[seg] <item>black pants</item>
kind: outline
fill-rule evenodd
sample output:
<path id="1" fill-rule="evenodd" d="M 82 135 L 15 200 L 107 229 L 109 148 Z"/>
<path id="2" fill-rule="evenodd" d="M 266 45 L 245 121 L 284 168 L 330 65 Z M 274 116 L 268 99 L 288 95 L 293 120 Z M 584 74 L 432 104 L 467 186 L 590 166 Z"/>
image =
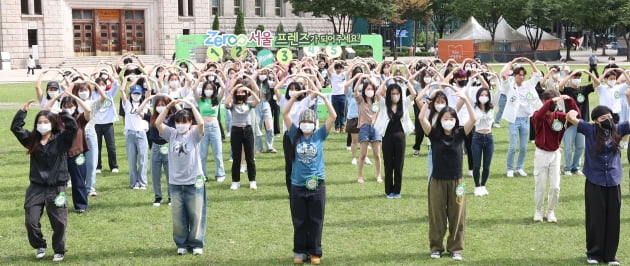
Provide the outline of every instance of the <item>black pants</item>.
<path id="1" fill-rule="evenodd" d="M 285 132 L 283 138 L 283 150 L 285 162 L 285 180 L 288 193 L 291 194 L 291 183 L 292 165 L 294 158 L 294 153 L 292 150 L 292 146 L 293 148 L 289 135 L 288 137 L 288 132 Z"/>
<path id="2" fill-rule="evenodd" d="M 290 196 L 290 205 L 292 221 L 294 229 L 294 252 L 304 254 L 322 256 L 322 249 L 321 244 L 323 225 L 324 220 L 326 192 L 324 180 L 319 180 L 318 187 L 314 190 L 309 190 L 302 186 L 292 186 Z"/>
<path id="3" fill-rule="evenodd" d="M 224 140 L 225 140 L 225 134 L 223 126 L 220 117 L 221 119 L 221 108 L 219 108 L 218 113 L 218 119 L 217 119 L 218 121 L 221 135 L 221 139 Z"/>
<path id="4" fill-rule="evenodd" d="M 114 134 L 114 127 L 112 122 L 107 124 L 95 124 L 95 130 L 97 135 L 98 151 L 97 157 L 98 161 L 96 169 L 102 169 L 102 163 L 101 156 L 102 144 L 103 136 L 105 139 L 108 156 L 108 161 L 110 169 L 118 168 L 116 156 L 116 150 Z"/>
<path id="5" fill-rule="evenodd" d="M 589 64 L 589 73 L 593 73 L 594 72 L 596 77 L 599 78 L 598 70 L 597 69 L 597 65 Z M 590 83 L 591 80 L 590 75 L 588 79 Z"/>
<path id="6" fill-rule="evenodd" d="M 27 67 L 27 76 L 30 72 L 30 74 L 34 75 L 34 69 L 36 68 Z"/>
<path id="7" fill-rule="evenodd" d="M 40 221 L 45 206 L 53 233 L 52 237 L 53 245 L 53 249 L 56 254 L 65 254 L 65 248 L 67 221 L 67 203 L 58 208 L 54 203 L 54 199 L 62 192 L 66 193 L 66 188 L 65 184 L 60 186 L 48 187 L 41 186 L 34 184 L 30 184 L 26 191 L 25 202 L 24 206 L 25 212 L 25 224 L 30 245 L 35 249 L 42 248 L 47 248 L 47 244 L 42 233 Z"/>
<path id="8" fill-rule="evenodd" d="M 406 144 L 404 131 L 391 133 L 387 131 L 382 140 L 382 151 L 385 174 L 385 194 L 388 195 L 392 193 L 396 194 L 400 194 L 402 181 L 402 173 L 404 161 L 405 148 Z"/>
<path id="9" fill-rule="evenodd" d="M 464 146 L 466 154 L 468 166 L 468 170 L 472 171 L 474 167 L 474 162 L 472 152 L 472 132 L 476 132 L 475 131 L 475 128 L 473 127 L 472 131 L 467 135 L 466 136 L 464 144 L 466 144 Z"/>
<path id="10" fill-rule="evenodd" d="M 280 119 L 281 117 L 279 104 L 278 106 L 277 101 L 272 98 L 268 101 L 270 106 L 271 112 L 273 119 L 273 127 L 274 131 L 272 131 L 276 134 L 280 134 L 278 133 L 281 132 L 280 126 Z"/>
<path id="11" fill-rule="evenodd" d="M 414 121 L 415 129 L 415 142 L 413 146 L 413 150 L 419 151 L 421 147 L 424 138 L 424 134 L 421 126 L 418 117 L 420 110 L 417 106 L 418 105 L 413 104 L 414 109 L 414 113 L 415 123 Z"/>
<path id="12" fill-rule="evenodd" d="M 70 174 L 71 178 L 72 186 L 72 197 L 73 205 L 75 210 L 82 209 L 87 209 L 88 205 L 88 189 L 86 186 L 86 172 L 87 170 L 85 162 L 85 158 L 83 153 L 76 156 L 68 158 L 68 170 Z M 78 157 L 83 159 L 79 159 L 77 162 Z"/>
<path id="13" fill-rule="evenodd" d="M 253 131 L 251 126 L 244 127 L 232 127 L 231 134 L 231 140 L 230 138 L 232 153 L 233 151 L 232 174 L 232 182 L 240 182 L 240 166 L 242 154 L 241 152 L 243 147 L 245 154 L 245 159 L 247 166 L 247 173 L 249 181 L 255 181 L 256 174 L 256 170 L 254 158 L 254 140 Z"/>
<path id="14" fill-rule="evenodd" d="M 587 256 L 605 262 L 615 260 L 616 253 L 618 248 L 620 227 L 621 190 L 620 185 L 612 187 L 605 187 L 593 184 L 587 180 L 585 186 L 586 242 Z"/>

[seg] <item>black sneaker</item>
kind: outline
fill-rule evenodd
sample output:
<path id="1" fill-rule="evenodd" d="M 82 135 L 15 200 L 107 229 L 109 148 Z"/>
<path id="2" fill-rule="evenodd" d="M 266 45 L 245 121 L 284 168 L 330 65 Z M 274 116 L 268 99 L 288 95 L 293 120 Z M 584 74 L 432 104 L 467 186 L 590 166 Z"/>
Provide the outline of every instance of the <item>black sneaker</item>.
<path id="1" fill-rule="evenodd" d="M 171 199 L 169 196 L 168 201 L 168 206 L 171 206 Z"/>
<path id="2" fill-rule="evenodd" d="M 419 157 L 420 155 L 420 154 L 419 150 L 415 150 L 413 154 L 413 157 Z"/>
<path id="3" fill-rule="evenodd" d="M 153 201 L 153 206 L 158 207 L 161 205 L 162 198 L 155 198 L 154 203 Z"/>

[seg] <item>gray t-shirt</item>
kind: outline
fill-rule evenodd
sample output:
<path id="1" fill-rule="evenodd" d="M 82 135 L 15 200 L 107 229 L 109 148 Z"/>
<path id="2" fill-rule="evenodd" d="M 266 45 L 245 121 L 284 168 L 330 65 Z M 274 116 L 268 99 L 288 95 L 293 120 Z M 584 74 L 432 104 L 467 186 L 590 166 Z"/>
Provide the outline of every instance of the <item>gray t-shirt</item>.
<path id="1" fill-rule="evenodd" d="M 180 134 L 172 127 L 166 126 L 164 130 L 159 136 L 168 141 L 169 147 L 168 155 L 169 173 L 169 184 L 176 185 L 192 185 L 199 176 L 203 175 L 199 150 L 199 144 L 203 136 L 198 133 L 197 129 L 190 130 L 185 134 Z"/>
<path id="2" fill-rule="evenodd" d="M 243 127 L 249 125 L 251 125 L 251 121 L 249 117 L 250 113 L 254 108 L 255 106 L 253 107 L 246 103 L 242 103 L 244 104 L 233 104 L 231 109 L 232 117 L 232 126 Z"/>

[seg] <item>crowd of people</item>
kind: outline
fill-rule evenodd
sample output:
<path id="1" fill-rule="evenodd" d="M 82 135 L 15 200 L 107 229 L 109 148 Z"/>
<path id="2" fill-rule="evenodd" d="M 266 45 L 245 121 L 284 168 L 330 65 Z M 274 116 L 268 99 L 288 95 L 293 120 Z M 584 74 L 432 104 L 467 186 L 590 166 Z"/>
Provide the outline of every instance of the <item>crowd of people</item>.
<path id="1" fill-rule="evenodd" d="M 430 257 L 438 259 L 447 251 L 454 260 L 463 260 L 466 202 L 465 174 L 474 177 L 474 196 L 484 197 L 490 193 L 487 187 L 495 146 L 492 131 L 501 127 L 501 120 L 507 120 L 509 140 L 505 176 L 528 176 L 524 163 L 529 141 L 535 142 L 533 221 L 557 223 L 555 210 L 559 197 L 561 175 L 585 175 L 587 262 L 619 263 L 615 256 L 619 238 L 621 152 L 627 145 L 630 92 L 629 73 L 615 65 L 608 65 L 601 77 L 584 70 L 571 71 L 567 64 L 553 65 L 520 57 L 509 62 L 498 72 L 477 60 L 468 58 L 461 62 L 419 59 L 406 64 L 399 61 L 376 62 L 372 59 L 335 60 L 324 55 L 294 60 L 287 65 L 260 66 L 253 54 L 242 60 L 198 64 L 181 58 L 170 65 L 155 65 L 148 69 L 136 55 L 124 54 L 116 63 L 101 63 L 91 72 L 50 70 L 42 71 L 36 85 L 37 102 L 42 109 L 36 116 L 33 130 L 24 129 L 26 114 L 36 100 L 28 101 L 16 115 L 10 128 L 31 157 L 30 182 L 25 204 L 28 237 L 38 259 L 45 256 L 46 248 L 39 223 L 44 206 L 53 225 L 54 260 L 63 260 L 67 216 L 66 187 L 71 187 L 73 207 L 77 213 L 87 212 L 89 196 L 97 196 L 96 175 L 104 170 L 101 155 L 104 137 L 110 171 L 118 173 L 114 126 L 122 115 L 130 189 L 146 190 L 150 171 L 156 208 L 165 201 L 172 208 L 173 238 L 179 255 L 203 253 L 206 224 L 206 183 L 213 174 L 215 182 L 224 182 L 226 178 L 222 145 L 229 137 L 230 190 L 239 190 L 241 173 L 247 173 L 249 189 L 257 189 L 255 157 L 264 152 L 276 153 L 273 140 L 283 132 L 282 149 L 285 161 L 285 178 L 294 229 L 294 263 L 320 263 L 322 254 L 321 240 L 326 196 L 323 145 L 330 132 L 347 135 L 346 147 L 350 152 L 348 164 L 357 165 L 356 179 L 361 185 L 371 179 L 384 185 L 384 198 L 400 199 L 408 134 L 414 134 L 413 157 L 420 156 L 425 135 L 428 188 Z M 590 112 L 588 96 L 595 91 L 599 97 L 599 105 Z M 318 104 L 325 106 L 327 117 L 320 126 Z M 376 173 L 364 173 L 365 164 L 374 164 Z M 210 146 L 215 171 L 208 168 Z M 450 235 L 445 249 L 443 242 L 447 227 Z M 547 182 L 549 186 L 546 209 L 544 204 Z M 321 91 L 330 86 L 330 96 Z M 371 148 L 372 160 L 367 155 Z"/>

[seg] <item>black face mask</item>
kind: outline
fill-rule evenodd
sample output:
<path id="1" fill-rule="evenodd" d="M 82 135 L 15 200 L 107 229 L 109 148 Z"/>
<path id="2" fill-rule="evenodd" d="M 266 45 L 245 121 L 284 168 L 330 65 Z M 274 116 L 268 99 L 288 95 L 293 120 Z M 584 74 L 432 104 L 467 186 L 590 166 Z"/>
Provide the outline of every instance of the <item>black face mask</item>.
<path id="1" fill-rule="evenodd" d="M 612 130 L 614 125 L 614 124 L 613 120 L 609 118 L 610 119 L 603 120 L 605 121 L 600 122 L 600 127 L 602 127 L 604 129 Z"/>
<path id="2" fill-rule="evenodd" d="M 235 98 L 237 101 L 245 101 L 246 99 L 246 95 L 236 95 Z"/>
<path id="3" fill-rule="evenodd" d="M 461 87 L 463 87 L 467 85 L 468 81 L 466 80 L 461 80 L 457 81 L 457 84 Z"/>
<path id="4" fill-rule="evenodd" d="M 550 108 L 549 106 L 549 111 L 552 112 L 554 112 L 556 109 L 556 103 L 551 103 Z"/>

